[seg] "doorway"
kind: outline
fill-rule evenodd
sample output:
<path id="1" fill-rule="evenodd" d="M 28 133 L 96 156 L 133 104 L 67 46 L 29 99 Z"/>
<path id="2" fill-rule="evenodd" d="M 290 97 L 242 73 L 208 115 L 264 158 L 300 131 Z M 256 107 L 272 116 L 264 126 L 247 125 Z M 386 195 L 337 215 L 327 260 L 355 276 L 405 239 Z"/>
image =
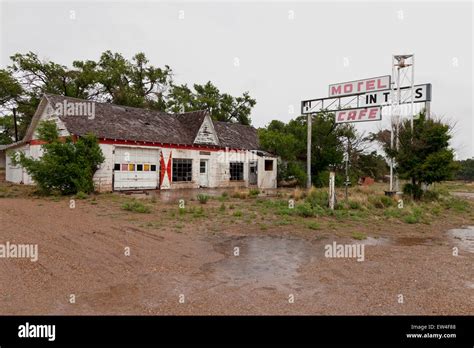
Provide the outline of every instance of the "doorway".
<path id="1" fill-rule="evenodd" d="M 199 183 L 200 187 L 209 187 L 209 161 L 206 159 L 201 159 L 200 162 L 200 168 Z"/>
<path id="2" fill-rule="evenodd" d="M 252 185 L 257 185 L 258 176 L 257 165 L 257 161 L 250 161 L 249 164 L 249 184 Z"/>

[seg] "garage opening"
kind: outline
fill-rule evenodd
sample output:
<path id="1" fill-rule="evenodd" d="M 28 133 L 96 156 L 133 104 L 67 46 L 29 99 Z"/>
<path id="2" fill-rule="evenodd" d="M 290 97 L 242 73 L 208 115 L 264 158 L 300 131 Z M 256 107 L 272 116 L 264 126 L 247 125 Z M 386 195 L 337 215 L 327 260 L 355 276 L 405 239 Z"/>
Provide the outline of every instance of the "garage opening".
<path id="1" fill-rule="evenodd" d="M 159 167 L 159 149 L 155 149 L 128 147 L 116 147 L 114 155 L 114 190 L 154 189 L 156 189 L 159 185 L 159 177 L 158 173 Z"/>

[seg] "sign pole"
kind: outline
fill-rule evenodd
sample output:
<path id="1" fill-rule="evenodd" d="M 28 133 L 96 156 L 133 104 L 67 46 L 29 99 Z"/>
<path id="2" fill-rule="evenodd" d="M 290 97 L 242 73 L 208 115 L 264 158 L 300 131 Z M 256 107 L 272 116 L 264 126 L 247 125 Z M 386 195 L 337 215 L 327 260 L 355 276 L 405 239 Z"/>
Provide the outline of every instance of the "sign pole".
<path id="1" fill-rule="evenodd" d="M 412 59 L 411 72 L 411 101 L 410 105 L 411 123 L 411 131 L 413 135 L 414 125 L 414 101 L 415 97 L 414 92 L 414 76 L 415 60 L 414 53 L 411 58 Z"/>
<path id="2" fill-rule="evenodd" d="M 396 111 L 397 111 L 395 116 L 396 124 L 396 134 L 395 141 L 396 145 L 395 145 L 397 152 L 399 149 L 399 131 L 400 127 L 401 111 L 400 104 L 401 104 L 400 71 L 401 68 L 400 65 L 397 68 L 398 71 L 397 76 L 397 101 L 396 106 L 397 104 Z M 395 191 L 398 192 L 399 190 L 399 180 L 398 173 L 395 173 Z"/>
<path id="3" fill-rule="evenodd" d="M 329 208 L 332 210 L 334 210 L 335 204 L 335 173 L 333 169 L 331 169 L 329 179 Z"/>
<path id="4" fill-rule="evenodd" d="M 312 114 L 308 114 L 307 117 L 307 188 L 310 189 L 312 185 L 311 174 L 311 150 L 312 130 Z"/>

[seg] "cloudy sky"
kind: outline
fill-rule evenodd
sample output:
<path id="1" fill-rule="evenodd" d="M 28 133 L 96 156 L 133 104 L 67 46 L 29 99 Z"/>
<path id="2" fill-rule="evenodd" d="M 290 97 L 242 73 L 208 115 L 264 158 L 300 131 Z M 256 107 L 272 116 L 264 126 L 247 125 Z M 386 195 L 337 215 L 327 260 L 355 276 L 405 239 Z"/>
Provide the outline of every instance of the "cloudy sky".
<path id="1" fill-rule="evenodd" d="M 328 84 L 390 74 L 392 54 L 414 53 L 416 58 L 415 71 L 415 83 L 433 83 L 432 114 L 441 116 L 455 124 L 453 145 L 460 159 L 474 156 L 473 72 L 473 2 L 435 1 L 412 2 L 387 1 L 383 2 L 261 1 L 207 2 L 203 1 L 103 1 L 47 1 L 0 1 L 0 68 L 10 64 L 9 56 L 15 53 L 33 51 L 43 58 L 69 66 L 73 60 L 98 59 L 102 51 L 109 50 L 120 52 L 128 58 L 137 52 L 144 52 L 154 66 L 171 65 L 177 82 L 190 84 L 211 81 L 223 91 L 237 95 L 247 90 L 258 102 L 252 114 L 253 126 L 263 126 L 273 119 L 285 121 L 298 116 L 301 100 L 328 96 Z M 387 125 L 388 119 L 357 125 L 359 131 L 371 131 Z"/>

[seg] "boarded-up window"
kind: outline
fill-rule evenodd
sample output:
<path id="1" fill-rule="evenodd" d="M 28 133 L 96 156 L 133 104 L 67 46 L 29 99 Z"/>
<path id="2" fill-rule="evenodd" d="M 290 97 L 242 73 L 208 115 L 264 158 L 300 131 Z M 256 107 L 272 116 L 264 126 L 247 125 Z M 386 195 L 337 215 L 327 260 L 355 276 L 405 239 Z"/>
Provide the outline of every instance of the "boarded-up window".
<path id="1" fill-rule="evenodd" d="M 233 181 L 243 180 L 243 162 L 230 162 L 230 180 Z"/>
<path id="2" fill-rule="evenodd" d="M 144 171 L 150 171 L 150 165 L 148 164 L 144 164 Z"/>
<path id="3" fill-rule="evenodd" d="M 176 158 L 172 160 L 172 181 L 174 182 L 185 181 L 192 181 L 192 159 L 180 159 Z"/>
<path id="4" fill-rule="evenodd" d="M 121 170 L 124 171 L 128 171 L 128 164 L 122 164 L 121 166 Z"/>
<path id="5" fill-rule="evenodd" d="M 265 160 L 265 171 L 273 171 L 273 162 L 275 161 L 271 160 Z"/>

